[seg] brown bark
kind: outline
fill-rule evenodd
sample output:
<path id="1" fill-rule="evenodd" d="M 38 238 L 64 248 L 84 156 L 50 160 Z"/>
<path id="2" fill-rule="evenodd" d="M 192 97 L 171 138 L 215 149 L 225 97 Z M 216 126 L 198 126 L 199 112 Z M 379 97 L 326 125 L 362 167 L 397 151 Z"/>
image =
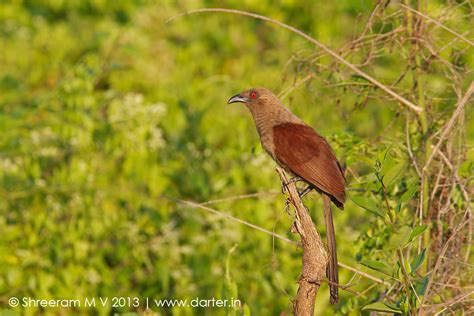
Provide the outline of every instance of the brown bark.
<path id="1" fill-rule="evenodd" d="M 326 268 L 328 261 L 328 255 L 321 240 L 320 235 L 316 229 L 307 208 L 303 204 L 297 190 L 295 182 L 288 183 L 288 178 L 283 169 L 277 167 L 277 171 L 285 188 L 290 203 L 294 206 L 296 218 L 294 228 L 301 238 L 301 242 L 303 250 L 302 263 L 302 271 L 298 281 L 299 285 L 296 298 L 293 304 L 294 315 L 314 315 L 315 300 L 321 281 L 325 279 L 326 273 Z"/>

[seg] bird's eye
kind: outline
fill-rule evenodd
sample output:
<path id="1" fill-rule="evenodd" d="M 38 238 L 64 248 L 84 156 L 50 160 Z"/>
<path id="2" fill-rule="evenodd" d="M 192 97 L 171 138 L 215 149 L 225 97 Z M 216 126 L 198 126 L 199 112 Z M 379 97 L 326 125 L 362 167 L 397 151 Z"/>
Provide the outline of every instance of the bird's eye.
<path id="1" fill-rule="evenodd" d="M 252 91 L 250 94 L 250 98 L 252 99 L 256 99 L 257 95 L 257 92 L 256 91 Z"/>

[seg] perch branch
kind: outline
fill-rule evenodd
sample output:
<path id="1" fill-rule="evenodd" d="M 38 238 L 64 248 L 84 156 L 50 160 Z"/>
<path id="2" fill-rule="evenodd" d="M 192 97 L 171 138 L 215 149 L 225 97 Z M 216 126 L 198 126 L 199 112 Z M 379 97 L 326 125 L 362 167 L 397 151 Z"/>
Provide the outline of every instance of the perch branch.
<path id="1" fill-rule="evenodd" d="M 296 219 L 294 224 L 294 228 L 301 238 L 301 243 L 303 248 L 302 265 L 302 271 L 298 282 L 299 286 L 296 298 L 293 305 L 294 315 L 314 315 L 315 300 L 321 281 L 325 280 L 326 272 L 326 268 L 328 261 L 328 255 L 307 209 L 302 202 L 294 182 L 289 183 L 287 176 L 281 167 L 276 169 L 285 188 L 289 201 L 295 210 Z"/>

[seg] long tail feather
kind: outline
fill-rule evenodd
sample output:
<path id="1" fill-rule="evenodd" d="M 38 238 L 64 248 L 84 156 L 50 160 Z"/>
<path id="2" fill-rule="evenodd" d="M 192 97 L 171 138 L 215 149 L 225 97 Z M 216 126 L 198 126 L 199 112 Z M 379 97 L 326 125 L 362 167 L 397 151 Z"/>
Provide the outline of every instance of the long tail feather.
<path id="1" fill-rule="evenodd" d="M 330 303 L 335 305 L 338 301 L 338 288 L 337 284 L 339 283 L 338 276 L 338 265 L 336 248 L 335 229 L 334 231 L 333 217 L 330 202 L 331 204 L 331 197 L 323 193 L 323 203 L 324 213 L 326 228 L 326 232 L 329 255 L 329 262 L 327 268 L 327 276 L 330 282 L 329 286 L 330 290 Z"/>

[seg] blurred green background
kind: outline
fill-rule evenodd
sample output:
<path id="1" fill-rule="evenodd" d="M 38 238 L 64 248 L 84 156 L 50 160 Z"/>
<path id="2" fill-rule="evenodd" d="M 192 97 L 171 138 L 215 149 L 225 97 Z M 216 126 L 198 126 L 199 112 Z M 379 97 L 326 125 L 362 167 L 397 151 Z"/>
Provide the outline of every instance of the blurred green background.
<path id="1" fill-rule="evenodd" d="M 239 298 L 245 306 L 241 310 L 177 308 L 153 309 L 160 315 L 238 314 L 271 315 L 290 312 L 300 270 L 301 252 L 294 246 L 250 228 L 166 198 L 170 197 L 200 202 L 258 192 L 271 192 L 257 198 L 229 200 L 209 206 L 297 241 L 289 229 L 293 220 L 286 214 L 274 163 L 262 152 L 251 117 L 243 105 L 225 105 L 231 95 L 254 86 L 265 86 L 279 94 L 305 76 L 305 69 L 312 69 L 305 58 L 315 50 L 312 45 L 291 33 L 256 20 L 228 14 L 205 14 L 182 17 L 165 25 L 165 19 L 185 10 L 203 7 L 226 7 L 258 12 L 297 27 L 334 49 L 349 41 L 362 31 L 373 6 L 371 1 L 225 1 L 114 1 L 98 0 L 2 1 L 0 11 L 0 266 L 0 306 L 6 313 L 10 296 L 47 299 L 119 296 L 162 299 Z M 380 137 L 396 139 L 395 127 L 404 125 L 404 116 L 398 117 L 398 104 L 374 98 L 362 101 L 363 96 L 332 87 L 317 77 L 295 89 L 283 100 L 293 111 L 329 139 L 339 158 L 349 166 L 357 162 L 356 154 L 375 148 Z M 345 212 L 335 211 L 339 260 L 364 271 L 370 271 L 356 262 L 362 235 L 368 231 L 371 214 L 348 201 Z M 360 307 L 370 302 L 370 294 L 362 297 L 341 290 L 341 305 L 329 307 L 327 285 L 323 285 L 318 296 L 318 314 L 358 314 Z M 71 314 L 143 312 L 144 308 L 19 308 L 13 310 L 23 314 Z M 395 57 L 388 54 L 367 71 L 386 83 L 396 79 L 402 70 Z M 324 233 L 320 199 L 314 194 L 306 200 L 320 231 Z M 454 95 L 440 88 L 447 82 L 435 77 L 432 90 L 448 98 Z M 353 274 L 344 268 L 340 270 L 341 283 L 348 283 Z M 374 282 L 357 278 L 357 288 L 362 291 Z M 467 30 L 469 23 L 461 21 L 455 27 Z M 330 65 L 332 60 L 326 57 L 320 63 Z M 472 128 L 467 133 L 472 145 Z"/>

